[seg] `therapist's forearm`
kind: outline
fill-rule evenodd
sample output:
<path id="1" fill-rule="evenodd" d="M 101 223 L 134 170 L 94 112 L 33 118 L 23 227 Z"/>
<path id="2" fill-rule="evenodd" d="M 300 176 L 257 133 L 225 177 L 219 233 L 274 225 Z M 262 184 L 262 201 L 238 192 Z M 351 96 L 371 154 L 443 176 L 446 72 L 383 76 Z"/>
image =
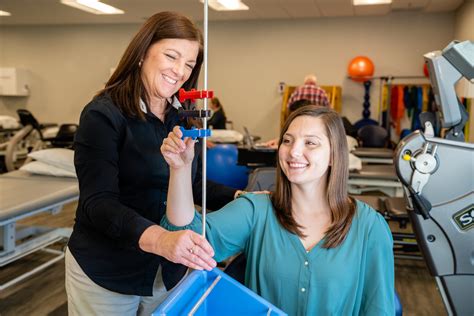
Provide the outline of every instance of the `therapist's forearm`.
<path id="1" fill-rule="evenodd" d="M 190 224 L 194 217 L 194 205 L 192 189 L 191 164 L 178 169 L 170 169 L 170 176 L 168 192 L 166 214 L 170 223 L 176 226 L 184 226 Z"/>

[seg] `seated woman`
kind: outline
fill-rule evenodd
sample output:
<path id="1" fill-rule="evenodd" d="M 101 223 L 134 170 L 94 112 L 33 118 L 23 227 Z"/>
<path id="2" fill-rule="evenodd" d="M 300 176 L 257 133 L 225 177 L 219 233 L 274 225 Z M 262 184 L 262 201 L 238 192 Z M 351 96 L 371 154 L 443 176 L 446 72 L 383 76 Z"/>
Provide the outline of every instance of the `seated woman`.
<path id="1" fill-rule="evenodd" d="M 206 235 L 215 252 L 215 259 L 219 261 L 240 252 L 245 253 L 247 260 L 245 285 L 290 315 L 394 315 L 394 264 L 391 233 L 384 218 L 368 205 L 350 198 L 347 193 L 348 163 L 348 152 L 342 120 L 337 113 L 326 107 L 306 106 L 291 114 L 284 126 L 279 141 L 278 151 L 276 191 L 270 195 L 264 194 L 245 194 L 207 217 Z M 170 167 L 170 178 L 166 214 L 161 223 L 167 230 L 190 229 L 196 232 L 201 232 L 201 217 L 194 209 L 191 191 L 191 166 L 194 143 L 191 139 L 181 140 L 180 128 L 175 128 L 164 141 L 161 150 Z M 196 245 L 188 249 L 192 255 L 190 260 L 196 262 L 209 261 L 210 252 Z"/>
<path id="2" fill-rule="evenodd" d="M 213 111 L 213 115 L 211 117 L 208 121 L 208 125 L 214 129 L 226 129 L 226 117 L 225 112 L 222 105 L 220 101 L 217 97 L 213 97 L 215 98 L 212 98 L 210 103 L 210 107 Z"/>

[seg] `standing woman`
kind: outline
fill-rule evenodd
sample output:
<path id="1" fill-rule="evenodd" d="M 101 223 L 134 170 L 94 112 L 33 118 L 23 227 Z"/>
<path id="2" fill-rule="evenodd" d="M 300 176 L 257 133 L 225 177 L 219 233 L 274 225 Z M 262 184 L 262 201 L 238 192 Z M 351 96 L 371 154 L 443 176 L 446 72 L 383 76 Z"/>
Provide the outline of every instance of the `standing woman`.
<path id="1" fill-rule="evenodd" d="M 210 107 L 213 111 L 213 114 L 209 120 L 208 123 L 209 126 L 212 126 L 213 129 L 226 129 L 226 117 L 225 112 L 222 105 L 220 101 L 217 97 L 213 97 L 215 98 L 212 98 L 210 103 Z"/>
<path id="2" fill-rule="evenodd" d="M 278 147 L 276 190 L 272 195 L 245 194 L 218 211 L 207 215 L 206 236 L 214 248 L 217 261 L 243 251 L 247 258 L 245 285 L 290 315 L 394 315 L 394 266 L 391 234 L 385 219 L 368 205 L 350 198 L 347 193 L 348 163 L 348 151 L 343 124 L 337 113 L 326 107 L 306 106 L 292 113 L 283 127 Z M 167 210 L 161 224 L 169 229 L 190 229 L 198 232 L 202 229 L 200 215 L 195 212 L 191 195 L 182 195 L 182 190 L 192 187 L 189 172 L 192 160 L 194 142 L 189 138 L 182 142 L 180 129 L 176 128 L 163 143 L 162 152 L 171 168 Z M 189 248 L 190 253 L 201 253 L 200 247 Z"/>
<path id="3" fill-rule="evenodd" d="M 149 18 L 134 37 L 122 57 L 117 68 L 105 86 L 82 111 L 75 142 L 75 166 L 79 181 L 80 195 L 73 232 L 69 241 L 66 257 L 66 285 L 69 315 L 149 315 L 182 277 L 187 268 L 170 262 L 165 259 L 197 269 L 212 269 L 216 263 L 211 257 L 212 249 L 202 237 L 193 232 L 169 232 L 157 225 L 165 213 L 169 174 L 169 168 L 160 151 L 163 140 L 176 124 L 188 127 L 185 121 L 180 120 L 177 109 L 181 106 L 176 97 L 176 93 L 181 87 L 187 90 L 196 87 L 203 58 L 202 35 L 190 20 L 180 14 L 169 12 L 161 12 Z M 208 182 L 209 208 L 218 207 L 232 200 L 236 190 Z M 189 175 L 192 179 L 192 193 L 199 200 L 201 190 L 200 161 L 193 159 Z M 189 253 L 189 247 L 199 247 L 201 256 L 196 256 Z"/>

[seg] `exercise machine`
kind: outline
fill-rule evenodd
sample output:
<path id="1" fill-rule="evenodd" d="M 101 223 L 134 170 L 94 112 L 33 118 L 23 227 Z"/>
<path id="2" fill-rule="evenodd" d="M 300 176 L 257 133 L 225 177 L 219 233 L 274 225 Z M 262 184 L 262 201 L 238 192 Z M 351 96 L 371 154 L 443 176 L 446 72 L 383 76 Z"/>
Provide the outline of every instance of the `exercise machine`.
<path id="1" fill-rule="evenodd" d="M 474 83 L 474 41 L 458 42 L 454 41 L 443 50 L 428 53 L 424 55 L 429 71 L 435 99 L 439 112 L 438 120 L 445 132 L 444 137 L 435 134 L 434 126 L 438 123 L 420 117 L 424 128 L 423 132 L 417 131 L 404 138 L 398 145 L 394 159 L 398 176 L 403 186 L 410 211 L 409 214 L 418 242 L 431 274 L 435 276 L 444 304 L 449 315 L 474 315 L 473 291 L 474 283 L 474 144 L 464 142 L 463 128 L 468 118 L 467 112 L 456 96 L 455 85 L 463 76 Z"/>

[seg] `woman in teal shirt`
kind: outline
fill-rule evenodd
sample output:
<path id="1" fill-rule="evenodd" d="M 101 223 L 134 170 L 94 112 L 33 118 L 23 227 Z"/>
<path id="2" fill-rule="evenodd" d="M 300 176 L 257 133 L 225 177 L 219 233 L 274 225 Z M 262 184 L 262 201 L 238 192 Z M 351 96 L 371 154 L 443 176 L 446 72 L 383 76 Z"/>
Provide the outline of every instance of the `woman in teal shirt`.
<path id="1" fill-rule="evenodd" d="M 290 315 L 394 315 L 394 268 L 391 233 L 383 217 L 367 205 L 349 198 L 347 193 L 348 155 L 343 123 L 337 113 L 325 107 L 307 106 L 296 111 L 287 120 L 280 136 L 278 151 L 276 191 L 270 195 L 247 194 L 207 217 L 206 235 L 215 252 L 215 259 L 219 261 L 240 252 L 245 252 L 247 259 L 245 282 L 248 287 Z M 161 222 L 166 229 L 190 229 L 199 233 L 202 227 L 200 215 L 195 211 L 191 191 L 191 166 L 194 142 L 190 139 L 181 140 L 181 131 L 176 127 L 164 141 L 161 150 L 170 167 L 170 181 L 167 204 L 167 215 Z M 196 243 L 187 248 L 189 261 L 198 265 L 204 262 L 209 262 L 212 252 Z"/>

